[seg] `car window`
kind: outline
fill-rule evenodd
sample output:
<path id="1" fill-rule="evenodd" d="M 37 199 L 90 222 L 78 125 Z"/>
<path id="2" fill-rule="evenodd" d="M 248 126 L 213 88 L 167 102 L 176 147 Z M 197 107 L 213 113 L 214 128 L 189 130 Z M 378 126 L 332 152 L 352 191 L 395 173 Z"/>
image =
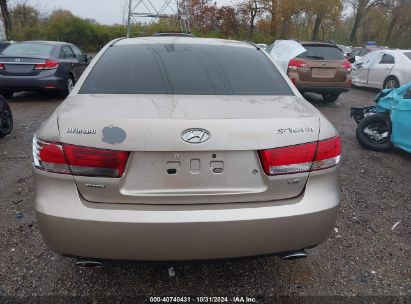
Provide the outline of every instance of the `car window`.
<path id="1" fill-rule="evenodd" d="M 393 56 L 388 54 L 383 54 L 383 55 L 381 59 L 380 64 L 394 64 L 395 62 L 395 60 Z"/>
<path id="2" fill-rule="evenodd" d="M 271 53 L 272 48 L 273 50 L 274 44 L 275 43 L 273 43 L 269 45 L 266 50 L 268 53 Z"/>
<path id="3" fill-rule="evenodd" d="M 75 46 L 72 45 L 71 48 L 75 55 L 78 60 L 78 61 L 82 62 L 84 61 L 84 57 L 83 53 L 80 49 Z"/>
<path id="4" fill-rule="evenodd" d="M 405 52 L 403 53 L 410 61 L 411 59 L 411 52 Z"/>
<path id="5" fill-rule="evenodd" d="M 76 57 L 70 47 L 66 46 L 61 47 L 60 58 L 65 59 L 72 59 L 76 58 Z"/>
<path id="6" fill-rule="evenodd" d="M 115 46 L 107 49 L 88 76 L 80 90 L 79 94 L 170 94 L 201 95 L 293 95 L 292 91 L 282 76 L 267 56 L 255 48 L 222 46 L 179 44 L 149 44 L 145 45 L 125 45 Z"/>
<path id="7" fill-rule="evenodd" d="M 339 48 L 331 46 L 323 45 L 303 45 L 303 46 L 307 51 L 297 56 L 297 58 L 313 59 L 314 60 L 318 59 L 319 60 L 343 60 L 344 58 L 344 54 Z"/>
<path id="8" fill-rule="evenodd" d="M 0 53 L 6 48 L 11 44 L 9 43 L 1 43 L 0 41 Z"/>
<path id="9" fill-rule="evenodd" d="M 379 52 L 371 52 L 362 57 L 356 62 L 356 66 L 359 67 L 365 68 L 369 68 L 377 62 L 377 63 L 380 61 L 381 55 Z"/>
<path id="10" fill-rule="evenodd" d="M 357 56 L 364 56 L 369 53 L 370 53 L 370 51 L 365 49 L 359 51 L 359 55 Z"/>
<path id="11" fill-rule="evenodd" d="M 5 49 L 3 50 L 2 54 L 8 56 L 50 56 L 54 48 L 54 45 L 35 43 L 17 43 L 9 46 Z"/>

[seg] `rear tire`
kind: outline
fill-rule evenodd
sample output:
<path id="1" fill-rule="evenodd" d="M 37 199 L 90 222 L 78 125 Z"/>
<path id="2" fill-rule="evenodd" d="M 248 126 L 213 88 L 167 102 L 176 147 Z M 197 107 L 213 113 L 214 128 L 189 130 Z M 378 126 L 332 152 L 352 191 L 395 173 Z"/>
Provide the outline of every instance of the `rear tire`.
<path id="1" fill-rule="evenodd" d="M 361 120 L 358 125 L 356 131 L 356 136 L 358 141 L 362 147 L 368 149 L 381 152 L 385 151 L 389 151 L 392 147 L 390 139 L 391 139 L 391 123 L 390 118 L 383 114 L 377 113 L 368 116 Z"/>
<path id="2" fill-rule="evenodd" d="M 339 97 L 340 93 L 323 93 L 322 96 L 324 101 L 327 102 L 332 103 L 330 102 L 335 102 Z"/>
<path id="3" fill-rule="evenodd" d="M 69 95 L 73 88 L 75 83 L 74 79 L 72 75 L 68 75 L 65 84 L 65 86 L 62 92 L 61 92 L 63 97 L 67 97 Z"/>
<path id="4" fill-rule="evenodd" d="M 389 76 L 384 82 L 383 88 L 386 89 L 394 89 L 400 87 L 400 84 L 397 78 L 393 76 Z"/>
<path id="5" fill-rule="evenodd" d="M 13 119 L 11 111 L 9 106 L 6 101 L 2 98 L 0 96 L 0 138 L 8 135 L 11 133 L 13 126 Z"/>

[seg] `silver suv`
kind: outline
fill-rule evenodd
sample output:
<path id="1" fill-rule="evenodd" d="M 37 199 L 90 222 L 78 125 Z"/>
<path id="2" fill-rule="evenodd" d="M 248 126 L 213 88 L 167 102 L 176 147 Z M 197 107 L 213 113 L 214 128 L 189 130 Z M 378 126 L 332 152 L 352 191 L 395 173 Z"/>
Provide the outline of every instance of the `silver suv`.
<path id="1" fill-rule="evenodd" d="M 190 260 L 223 258 L 292 252 L 316 246 L 326 239 L 333 227 L 339 206 L 338 171 L 341 150 L 338 132 L 323 115 L 304 99 L 268 54 L 252 44 L 235 41 L 181 37 L 152 37 L 116 40 L 105 46 L 88 67 L 68 97 L 38 129 L 33 140 L 35 191 L 35 206 L 39 227 L 46 243 L 55 251 L 62 254 L 100 259 L 146 260 Z"/>

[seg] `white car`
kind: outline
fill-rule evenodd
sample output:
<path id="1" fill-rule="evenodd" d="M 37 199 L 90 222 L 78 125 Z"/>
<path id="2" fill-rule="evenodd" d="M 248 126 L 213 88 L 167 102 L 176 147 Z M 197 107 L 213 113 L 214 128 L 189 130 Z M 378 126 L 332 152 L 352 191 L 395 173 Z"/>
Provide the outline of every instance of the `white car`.
<path id="1" fill-rule="evenodd" d="M 387 88 L 396 88 L 404 84 L 411 82 L 411 50 L 378 50 L 369 53 L 353 64 L 352 77 L 352 83 L 357 86 L 376 88 L 380 89 Z"/>

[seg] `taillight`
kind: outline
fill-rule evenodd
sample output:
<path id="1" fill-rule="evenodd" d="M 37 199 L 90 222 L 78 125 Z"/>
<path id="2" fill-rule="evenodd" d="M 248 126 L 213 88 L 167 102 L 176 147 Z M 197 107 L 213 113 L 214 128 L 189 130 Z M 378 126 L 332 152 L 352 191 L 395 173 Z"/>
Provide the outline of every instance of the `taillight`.
<path id="1" fill-rule="evenodd" d="M 333 167 L 339 164 L 341 157 L 341 141 L 339 136 L 324 140 L 318 142 L 318 145 L 315 158 L 311 168 L 311 171 L 324 169 L 328 168 Z"/>
<path id="2" fill-rule="evenodd" d="M 66 174 L 70 174 L 70 171 L 64 153 L 62 145 L 60 144 L 43 142 L 38 140 L 34 136 L 33 141 L 33 154 L 34 166 L 38 168 L 46 171 L 55 172 Z"/>
<path id="3" fill-rule="evenodd" d="M 50 143 L 41 141 L 33 137 L 33 152 L 34 166 L 42 170 L 56 173 L 77 175 L 84 176 L 111 177 L 120 177 L 123 175 L 128 158 L 130 152 L 117 151 L 79 146 L 57 143 Z"/>
<path id="4" fill-rule="evenodd" d="M 259 151 L 260 157 L 264 171 L 268 175 L 276 175 L 306 172 L 329 168 L 337 165 L 340 161 L 341 150 L 340 137 L 339 136 L 317 142 L 313 142 L 299 145 L 291 146 Z"/>
<path id="5" fill-rule="evenodd" d="M 316 149 L 318 143 L 310 143 L 306 144 L 292 146 L 260 151 L 260 156 L 264 170 L 267 175 L 273 175 L 290 173 L 305 172 L 310 170 Z"/>
<path id="6" fill-rule="evenodd" d="M 350 62 L 346 60 L 341 66 L 341 68 L 347 71 L 347 72 L 351 72 L 352 68 L 352 66 Z"/>
<path id="7" fill-rule="evenodd" d="M 116 151 L 84 147 L 71 145 L 63 145 L 64 151 L 71 170 L 74 175 L 98 176 L 115 177 L 122 177 L 129 154 L 128 152 Z"/>
<path id="8" fill-rule="evenodd" d="M 305 61 L 300 60 L 293 58 L 295 59 L 291 59 L 288 64 L 288 68 L 294 70 L 298 70 L 296 69 L 301 68 L 305 70 L 308 70 L 308 66 Z"/>
<path id="9" fill-rule="evenodd" d="M 4 64 L 0 64 L 0 70 L 5 70 Z"/>
<path id="10" fill-rule="evenodd" d="M 56 61 L 47 59 L 44 64 L 36 64 L 34 68 L 36 70 L 49 70 L 56 69 L 58 67 L 59 63 Z"/>

